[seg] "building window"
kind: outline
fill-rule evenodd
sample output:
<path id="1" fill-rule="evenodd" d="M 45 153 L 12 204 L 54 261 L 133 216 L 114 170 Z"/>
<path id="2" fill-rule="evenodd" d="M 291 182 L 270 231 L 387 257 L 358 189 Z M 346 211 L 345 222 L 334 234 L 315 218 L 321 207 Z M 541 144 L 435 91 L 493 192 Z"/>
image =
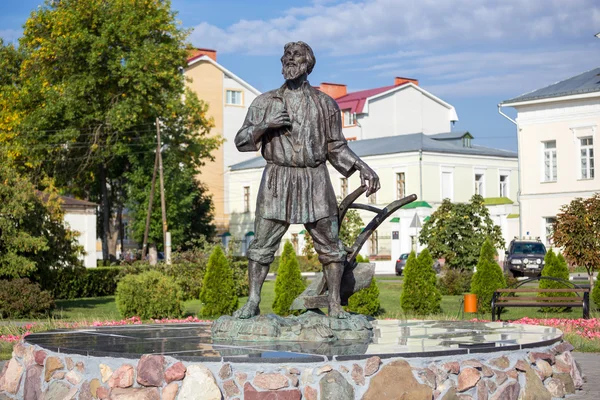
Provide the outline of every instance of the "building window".
<path id="1" fill-rule="evenodd" d="M 246 213 L 250 212 L 250 187 L 248 186 L 244 186 L 243 190 L 244 202 L 244 213 Z"/>
<path id="2" fill-rule="evenodd" d="M 370 255 L 377 255 L 378 253 L 378 233 L 379 232 L 375 231 L 371 234 L 370 239 Z"/>
<path id="3" fill-rule="evenodd" d="M 449 199 L 451 202 L 453 199 L 453 173 L 448 171 L 444 171 L 443 173 L 442 171 L 442 199 Z"/>
<path id="4" fill-rule="evenodd" d="M 509 176 L 507 175 L 500 175 L 500 180 L 499 185 L 500 183 L 499 190 L 499 196 L 502 197 L 509 197 Z"/>
<path id="5" fill-rule="evenodd" d="M 593 143 L 593 137 L 587 137 L 585 138 L 580 138 L 580 144 L 581 166 L 581 179 L 594 179 L 594 166 Z"/>
<path id="6" fill-rule="evenodd" d="M 227 90 L 226 93 L 226 104 L 231 105 L 242 105 L 242 91 L 236 90 Z"/>
<path id="7" fill-rule="evenodd" d="M 405 197 L 406 195 L 405 176 L 405 172 L 400 172 L 402 173 L 396 173 L 396 199 L 401 199 Z"/>
<path id="8" fill-rule="evenodd" d="M 348 194 L 348 182 L 347 178 L 340 178 L 340 193 L 342 198 L 345 198 Z"/>
<path id="9" fill-rule="evenodd" d="M 549 141 L 543 143 L 544 147 L 544 182 L 552 182 L 557 180 L 557 160 L 556 145 L 556 141 Z"/>
<path id="10" fill-rule="evenodd" d="M 343 110 L 343 118 L 344 126 L 352 126 L 356 125 L 356 115 L 350 110 Z"/>
<path id="11" fill-rule="evenodd" d="M 544 217 L 545 223 L 545 242 L 547 246 L 552 246 L 553 244 L 552 238 L 553 232 L 553 228 L 555 221 L 556 223 L 556 218 L 554 217 L 546 217 L 545 219 Z"/>
<path id="12" fill-rule="evenodd" d="M 475 177 L 475 182 L 474 193 L 478 195 L 485 196 L 484 190 L 485 186 L 485 178 L 484 174 L 481 173 L 477 174 L 476 172 Z"/>
<path id="13" fill-rule="evenodd" d="M 465 136 L 462 138 L 463 146 L 463 147 L 470 148 L 471 148 L 471 137 Z"/>

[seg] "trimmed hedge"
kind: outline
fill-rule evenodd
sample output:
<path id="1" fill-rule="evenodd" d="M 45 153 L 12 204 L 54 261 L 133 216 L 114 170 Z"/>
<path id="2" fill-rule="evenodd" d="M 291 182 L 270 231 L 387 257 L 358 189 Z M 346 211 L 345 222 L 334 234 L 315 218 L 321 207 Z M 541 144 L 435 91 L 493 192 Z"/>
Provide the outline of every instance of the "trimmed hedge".
<path id="1" fill-rule="evenodd" d="M 183 296 L 179 287 L 173 279 L 158 271 L 148 271 L 137 275 L 130 275 L 126 276 L 118 283 L 116 293 L 116 301 L 117 307 L 122 317 L 127 318 L 134 316 L 138 316 L 142 319 L 159 318 L 175 318 L 183 316 Z"/>
<path id="2" fill-rule="evenodd" d="M 5 318 L 30 318 L 48 315 L 55 306 L 55 304 L 49 292 L 41 290 L 39 284 L 30 282 L 26 277 L 21 279 L 5 280 L 0 280 L 0 317 Z"/>
<path id="3" fill-rule="evenodd" d="M 118 279 L 123 269 L 120 267 L 99 267 L 95 268 L 75 267 L 64 267 L 53 269 L 48 271 L 41 277 L 40 282 L 43 289 L 51 293 L 53 299 L 69 299 L 115 295 Z"/>

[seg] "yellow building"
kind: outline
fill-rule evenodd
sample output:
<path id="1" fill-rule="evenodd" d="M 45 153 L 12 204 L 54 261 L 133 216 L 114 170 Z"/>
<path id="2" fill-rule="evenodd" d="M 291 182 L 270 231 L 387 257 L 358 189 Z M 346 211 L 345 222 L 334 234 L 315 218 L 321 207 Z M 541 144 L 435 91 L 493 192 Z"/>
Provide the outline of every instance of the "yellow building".
<path id="1" fill-rule="evenodd" d="M 239 163 L 256 156 L 254 153 L 239 153 L 234 144 L 234 138 L 238 130 L 242 125 L 249 106 L 260 92 L 217 62 L 217 51 L 197 48 L 191 51 L 188 60 L 188 64 L 184 74 L 191 80 L 187 84 L 196 93 L 198 97 L 209 105 L 208 115 L 213 118 L 215 125 L 210 134 L 222 136 L 225 141 L 223 145 L 213 153 L 215 160 L 206 164 L 201 170 L 198 179 L 206 185 L 209 193 L 212 197 L 215 209 L 215 217 L 214 222 L 220 235 L 227 233 L 229 223 L 228 210 L 226 204 L 238 201 L 242 203 L 243 199 L 233 199 L 229 198 L 228 182 L 225 173 L 231 165 Z"/>

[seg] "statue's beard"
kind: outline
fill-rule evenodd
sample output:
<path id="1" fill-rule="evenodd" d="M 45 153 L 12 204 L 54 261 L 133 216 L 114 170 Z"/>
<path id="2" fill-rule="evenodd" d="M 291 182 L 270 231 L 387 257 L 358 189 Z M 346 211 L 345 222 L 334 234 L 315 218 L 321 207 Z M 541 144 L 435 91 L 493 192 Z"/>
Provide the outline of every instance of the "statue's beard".
<path id="1" fill-rule="evenodd" d="M 287 64 L 283 65 L 282 70 L 283 77 L 287 80 L 294 80 L 298 78 L 307 72 L 307 63 L 303 63 L 299 65 L 291 64 Z"/>

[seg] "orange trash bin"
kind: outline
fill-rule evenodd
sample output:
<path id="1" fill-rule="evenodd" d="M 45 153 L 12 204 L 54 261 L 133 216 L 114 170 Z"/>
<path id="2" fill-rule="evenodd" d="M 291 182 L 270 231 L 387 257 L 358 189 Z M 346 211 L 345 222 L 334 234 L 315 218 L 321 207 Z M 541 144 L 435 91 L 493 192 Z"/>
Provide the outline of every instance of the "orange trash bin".
<path id="1" fill-rule="evenodd" d="M 476 294 L 465 294 L 464 297 L 464 312 L 467 313 L 476 313 L 477 311 L 477 298 Z"/>

